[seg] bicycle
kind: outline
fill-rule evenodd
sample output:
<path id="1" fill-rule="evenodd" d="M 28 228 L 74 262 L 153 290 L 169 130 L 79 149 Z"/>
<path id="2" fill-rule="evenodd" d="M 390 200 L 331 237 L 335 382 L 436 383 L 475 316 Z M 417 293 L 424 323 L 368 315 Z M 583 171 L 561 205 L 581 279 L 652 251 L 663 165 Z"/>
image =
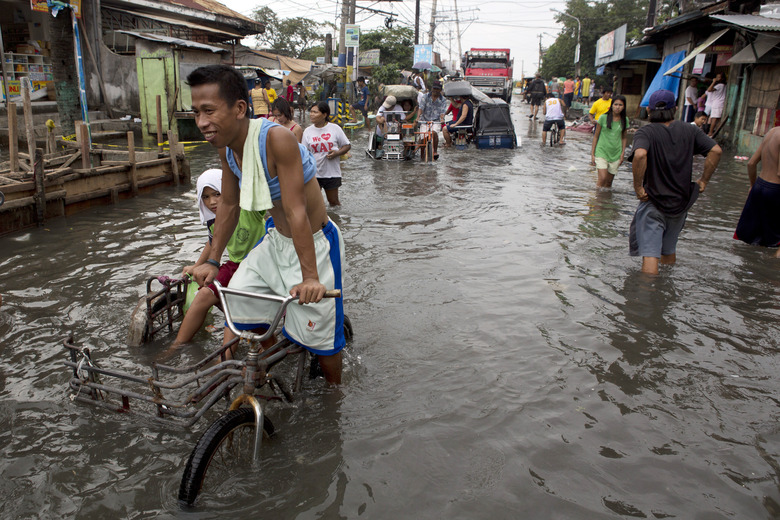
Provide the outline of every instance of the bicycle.
<path id="1" fill-rule="evenodd" d="M 290 296 L 262 295 L 223 287 L 215 282 L 228 327 L 236 335 L 234 339 L 194 365 L 180 368 L 152 363 L 152 378 L 97 367 L 88 348 L 75 346 L 72 335 L 63 343 L 72 358 L 64 364 L 74 371 L 69 386 L 74 393 L 70 399 L 122 412 L 130 412 L 130 398 L 152 405 L 156 410 L 155 420 L 190 427 L 221 399 L 230 403 L 229 410 L 210 425 L 199 439 L 191 453 L 182 476 L 178 497 L 180 505 L 185 508 L 191 506 L 200 494 L 210 474 L 214 476 L 220 466 L 230 473 L 233 462 L 251 456 L 254 462 L 258 459 L 263 438 L 274 434 L 274 426 L 265 414 L 261 400 L 292 402 L 294 395 L 301 388 L 306 367 L 307 350 L 284 337 L 271 347 L 263 351 L 260 343 L 274 336 L 288 305 L 297 299 Z M 261 334 L 238 330 L 233 322 L 225 294 L 278 302 L 280 306 L 267 331 Z M 291 389 L 282 376 L 269 372 L 289 356 L 297 356 L 297 365 Z M 151 388 L 152 396 L 134 390 L 102 384 L 101 377 L 111 377 Z M 226 351 L 241 341 L 249 342 L 249 350 L 244 360 L 227 359 Z M 177 392 L 194 385 L 194 389 L 178 399 L 165 398 L 162 391 Z M 347 340 L 353 336 L 352 323 L 344 316 L 343 332 Z M 172 382 L 161 381 L 160 372 L 183 376 L 180 380 Z M 327 298 L 341 297 L 341 290 L 326 291 Z M 240 384 L 242 392 L 232 400 L 230 392 Z M 119 406 L 108 399 L 112 395 L 121 397 Z M 316 365 L 315 355 L 309 366 L 310 377 Z M 215 365 L 207 366 L 218 357 L 221 361 Z"/>
<path id="2" fill-rule="evenodd" d="M 557 123 L 554 122 L 550 129 L 550 133 L 549 142 L 551 147 L 558 145 L 560 140 L 560 135 Z"/>

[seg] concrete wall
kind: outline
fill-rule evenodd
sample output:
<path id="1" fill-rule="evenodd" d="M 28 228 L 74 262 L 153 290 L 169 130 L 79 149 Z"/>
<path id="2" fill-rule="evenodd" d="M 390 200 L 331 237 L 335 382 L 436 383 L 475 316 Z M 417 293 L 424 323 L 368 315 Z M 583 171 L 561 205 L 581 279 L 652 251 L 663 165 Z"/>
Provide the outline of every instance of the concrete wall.
<path id="1" fill-rule="evenodd" d="M 140 116 L 139 87 L 135 56 L 124 56 L 113 53 L 108 47 L 101 43 L 99 53 L 101 66 L 108 104 L 111 106 L 117 116 L 128 114 L 135 116 Z M 89 75 L 89 87 L 94 92 L 99 92 L 98 77 L 94 72 Z"/>

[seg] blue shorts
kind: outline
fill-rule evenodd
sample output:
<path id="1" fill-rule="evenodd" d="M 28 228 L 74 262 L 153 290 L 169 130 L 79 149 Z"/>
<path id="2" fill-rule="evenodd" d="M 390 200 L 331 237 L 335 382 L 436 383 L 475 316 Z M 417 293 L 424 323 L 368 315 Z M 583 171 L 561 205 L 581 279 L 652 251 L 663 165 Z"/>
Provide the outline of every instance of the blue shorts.
<path id="1" fill-rule="evenodd" d="M 630 256 L 637 256 L 659 258 L 663 255 L 670 255 L 676 253 L 676 246 L 679 235 L 686 221 L 687 211 L 675 216 L 669 216 L 659 211 L 650 201 L 640 202 L 630 226 Z"/>

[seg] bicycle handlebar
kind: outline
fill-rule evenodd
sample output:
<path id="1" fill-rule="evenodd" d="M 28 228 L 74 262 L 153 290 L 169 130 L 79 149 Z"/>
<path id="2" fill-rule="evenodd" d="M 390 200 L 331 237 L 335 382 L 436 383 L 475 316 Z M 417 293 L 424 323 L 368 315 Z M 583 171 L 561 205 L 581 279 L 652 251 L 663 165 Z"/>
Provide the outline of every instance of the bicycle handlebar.
<path id="1" fill-rule="evenodd" d="M 284 315 L 287 306 L 292 302 L 298 299 L 298 297 L 254 293 L 225 287 L 215 280 L 213 285 L 216 287 L 219 299 L 222 305 L 227 326 L 236 336 L 245 337 L 251 340 L 264 341 L 272 336 L 281 319 Z M 227 303 L 226 294 L 243 297 L 258 299 L 280 303 L 280 307 L 270 325 L 265 333 L 260 335 L 246 331 L 241 331 L 235 326 Z M 324 298 L 338 298 L 342 297 L 341 290 L 334 289 L 325 291 Z"/>

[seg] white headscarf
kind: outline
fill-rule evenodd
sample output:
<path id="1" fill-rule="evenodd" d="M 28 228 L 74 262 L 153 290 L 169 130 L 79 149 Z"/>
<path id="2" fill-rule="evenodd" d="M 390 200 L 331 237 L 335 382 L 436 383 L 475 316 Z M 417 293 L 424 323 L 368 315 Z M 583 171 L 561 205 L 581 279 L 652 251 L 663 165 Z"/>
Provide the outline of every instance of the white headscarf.
<path id="1" fill-rule="evenodd" d="M 215 219 L 216 215 L 204 203 L 202 196 L 205 187 L 209 187 L 221 193 L 222 169 L 210 169 L 205 171 L 198 177 L 197 184 L 197 188 L 198 206 L 200 215 L 201 223 L 205 225 L 210 220 Z"/>

